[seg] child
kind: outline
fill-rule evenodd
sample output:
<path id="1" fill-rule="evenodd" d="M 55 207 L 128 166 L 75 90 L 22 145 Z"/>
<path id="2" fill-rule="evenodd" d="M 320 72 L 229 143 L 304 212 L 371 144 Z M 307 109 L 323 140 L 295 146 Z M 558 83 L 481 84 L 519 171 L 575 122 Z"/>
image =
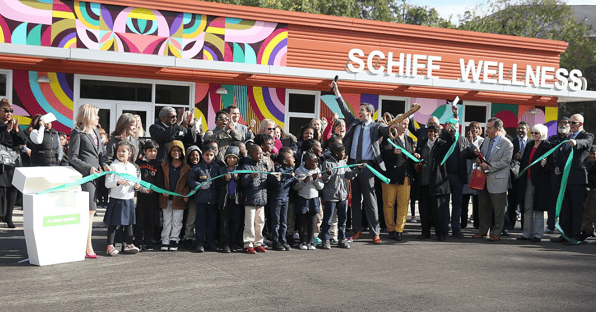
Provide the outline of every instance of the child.
<path id="1" fill-rule="evenodd" d="M 262 246 L 263 240 L 262 231 L 265 224 L 265 220 L 264 207 L 267 203 L 267 185 L 268 179 L 267 174 L 261 173 L 254 173 L 250 174 L 244 174 L 241 181 L 244 192 L 245 217 L 244 224 L 244 231 L 243 235 L 244 247 L 243 252 L 253 254 L 257 252 L 266 252 L 266 249 Z M 254 144 L 249 147 L 249 154 L 251 159 L 246 162 L 242 169 L 256 171 L 266 171 L 265 166 L 262 162 L 263 153 L 261 148 L 258 145 Z"/>
<path id="2" fill-rule="evenodd" d="M 313 152 L 306 152 L 303 156 L 303 162 L 300 167 L 295 171 L 299 181 L 292 187 L 298 191 L 298 195 L 295 207 L 296 217 L 296 224 L 299 231 L 301 244 L 300 245 L 300 250 L 315 250 L 316 246 L 312 243 L 314 236 L 316 221 L 316 216 L 319 212 L 320 202 L 318 196 L 318 192 L 323 189 L 323 181 L 319 179 L 321 170 L 318 167 L 318 158 Z"/>
<path id="3" fill-rule="evenodd" d="M 195 227 L 196 219 L 197 204 L 194 197 L 189 197 L 187 207 L 188 207 L 186 216 L 185 220 L 185 224 L 183 244 L 183 248 L 188 249 L 195 249 L 192 242 L 196 235 Z M 192 146 L 188 147 L 187 151 L 186 161 L 190 168 L 192 168 L 200 162 L 201 154 L 202 151 L 196 146 Z"/>
<path id="4" fill-rule="evenodd" d="M 214 147 L 210 144 L 203 145 L 203 161 L 193 167 L 188 177 L 188 183 L 191 189 L 193 190 L 202 183 L 206 182 L 198 189 L 194 196 L 197 205 L 196 222 L 195 226 L 196 234 L 196 246 L 195 251 L 200 253 L 204 252 L 204 248 L 205 242 L 211 251 L 218 251 L 215 241 L 215 237 L 217 217 L 217 189 L 213 181 L 205 182 L 208 180 L 216 176 L 220 167 L 215 163 L 216 153 Z"/>
<path id="5" fill-rule="evenodd" d="M 282 147 L 277 157 L 276 172 L 280 172 L 280 180 L 273 189 L 271 216 L 271 231 L 274 249 L 280 251 L 290 251 L 291 248 L 286 239 L 288 206 L 289 202 L 289 193 L 290 189 L 296 182 L 293 171 L 295 164 L 293 153 L 291 149 L 287 147 Z"/>
<path id="6" fill-rule="evenodd" d="M 163 193 L 159 200 L 160 205 L 163 213 L 163 229 L 161 235 L 162 242 L 161 251 L 177 251 L 178 247 L 179 237 L 182 226 L 183 214 L 183 210 L 186 209 L 188 198 L 179 196 L 170 195 Z M 184 157 L 184 147 L 182 142 L 178 140 L 174 140 L 170 144 L 166 160 L 161 164 L 164 180 L 164 189 L 178 194 L 185 195 L 189 193 L 190 189 L 187 183 L 187 179 L 191 168 L 183 161 Z"/>
<path id="7" fill-rule="evenodd" d="M 236 250 L 236 239 L 241 220 L 241 209 L 240 202 L 241 198 L 240 191 L 240 174 L 234 173 L 238 165 L 240 148 L 231 145 L 227 149 L 225 156 L 227 167 L 220 168 L 218 175 L 226 174 L 226 176 L 217 180 L 217 189 L 222 191 L 219 194 L 219 206 L 221 214 L 220 225 L 220 247 L 223 253 L 229 253 Z"/>
<path id="8" fill-rule="evenodd" d="M 136 215 L 137 223 L 134 228 L 135 228 L 136 245 L 143 250 L 152 251 L 153 247 L 152 241 L 155 235 L 155 228 L 159 226 L 159 216 L 158 211 L 159 194 L 147 189 L 146 192 L 139 192 L 137 195 L 137 200 Z M 159 146 L 157 142 L 153 140 L 147 140 L 143 145 L 143 156 L 135 162 L 140 168 L 142 180 L 162 188 L 163 186 L 163 175 L 160 162 L 156 160 L 157 153 Z"/>
<path id="9" fill-rule="evenodd" d="M 322 228 L 319 237 L 323 242 L 322 249 L 330 249 L 330 230 L 332 223 L 332 217 L 337 210 L 338 222 L 338 247 L 349 249 L 350 245 L 346 240 L 345 232 L 347 217 L 347 202 L 349 187 L 348 181 L 354 178 L 360 172 L 364 166 L 360 166 L 356 169 L 345 168 L 335 169 L 336 167 L 345 166 L 345 148 L 340 142 L 333 142 L 330 146 L 331 157 L 327 158 L 322 166 L 327 170 L 323 174 L 323 181 L 325 185 L 323 189 L 324 213 Z"/>
<path id="10" fill-rule="evenodd" d="M 272 147 L 275 142 L 272 136 L 268 134 L 264 133 L 262 134 L 258 134 L 255 136 L 254 143 L 261 147 L 263 154 L 262 161 L 265 165 L 267 171 L 272 172 L 275 170 L 274 164 L 271 155 Z"/>
<path id="11" fill-rule="evenodd" d="M 135 214 L 134 191 L 141 189 L 138 183 L 133 184 L 129 181 L 114 174 L 111 174 L 106 177 L 105 185 L 110 191 L 110 200 L 103 221 L 108 226 L 107 239 L 107 254 L 111 256 L 116 256 L 119 252 L 114 246 L 115 233 L 117 228 L 123 225 L 126 235 L 126 242 L 124 246 L 124 252 L 135 254 L 140 250 L 133 244 L 134 237 L 132 224 L 135 224 Z M 129 162 L 130 158 L 134 153 L 132 145 L 124 141 L 117 143 L 116 152 L 117 159 L 110 165 L 110 170 L 119 173 L 127 173 L 133 176 L 139 177 L 135 165 Z"/>

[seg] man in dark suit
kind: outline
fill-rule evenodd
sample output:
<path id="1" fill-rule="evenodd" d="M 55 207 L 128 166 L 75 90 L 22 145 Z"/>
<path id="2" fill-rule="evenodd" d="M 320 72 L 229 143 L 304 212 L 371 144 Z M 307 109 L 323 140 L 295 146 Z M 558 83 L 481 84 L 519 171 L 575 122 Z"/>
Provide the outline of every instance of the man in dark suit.
<path id="1" fill-rule="evenodd" d="M 544 232 L 548 234 L 555 234 L 556 212 L 556 201 L 559 193 L 561 180 L 561 176 L 554 173 L 554 170 L 551 174 L 551 187 L 552 191 L 551 198 L 551 203 L 548 208 L 548 215 L 547 226 Z M 554 135 L 548 138 L 548 142 L 551 143 L 553 147 L 556 146 L 568 138 L 569 132 L 570 130 L 569 117 L 563 117 L 558 121 L 557 134 Z M 558 158 L 558 149 L 553 155 L 553 159 Z"/>
<path id="2" fill-rule="evenodd" d="M 165 161 L 167 157 L 167 152 L 169 148 L 169 144 L 174 140 L 179 140 L 183 142 L 185 146 L 188 146 L 197 143 L 192 131 L 187 131 L 188 125 L 186 119 L 187 116 L 183 116 L 184 110 L 180 110 L 177 112 L 173 107 L 163 107 L 159 113 L 159 119 L 156 119 L 156 123 L 150 126 L 149 131 L 151 138 L 156 141 L 159 145 L 158 153 L 156 159 L 161 162 Z"/>
<path id="3" fill-rule="evenodd" d="M 511 175 L 512 186 L 508 191 L 508 205 L 505 217 L 505 222 L 502 235 L 508 236 L 510 230 L 514 229 L 517 219 L 517 209 L 518 203 L 517 201 L 519 184 L 518 182 L 517 175 L 512 171 L 510 171 Z M 524 121 L 520 121 L 517 126 L 518 137 L 512 140 L 513 148 L 513 159 L 517 166 L 523 157 L 524 150 L 528 142 L 528 138 L 527 134 L 529 129 L 527 123 Z M 520 206 L 520 211 L 524 212 L 524 204 L 522 200 L 519 204 Z"/>
<path id="4" fill-rule="evenodd" d="M 380 146 L 381 137 L 388 137 L 388 127 L 380 123 L 376 123 L 371 119 L 375 109 L 371 104 L 365 103 L 361 104 L 358 112 L 359 118 L 354 116 L 341 96 L 335 81 L 331 85 L 334 89 L 337 102 L 344 116 L 348 129 L 343 141 L 350 164 L 361 163 L 366 163 L 371 166 L 376 167 L 384 171 L 386 167 L 383 161 Z M 377 244 L 381 243 L 377 201 L 375 190 L 375 176 L 370 170 L 365 168 L 352 182 L 352 223 L 355 233 L 354 238 L 360 238 L 362 234 L 361 227 L 361 218 L 362 204 L 364 204 L 365 211 L 373 238 L 373 243 Z"/>
<path id="5" fill-rule="evenodd" d="M 563 171 L 566 163 L 572 149 L 574 153 L 559 218 L 559 223 L 563 231 L 571 239 L 567 242 L 563 236 L 551 239 L 551 241 L 560 243 L 564 242 L 569 245 L 577 245 L 580 239 L 582 221 L 583 209 L 587 194 L 586 189 L 588 186 L 587 170 L 585 166 L 584 160 L 589 156 L 589 152 L 593 142 L 594 135 L 583 130 L 584 117 L 578 113 L 570 117 L 570 133 L 567 144 L 560 147 L 555 159 L 555 173 L 560 175 Z"/>

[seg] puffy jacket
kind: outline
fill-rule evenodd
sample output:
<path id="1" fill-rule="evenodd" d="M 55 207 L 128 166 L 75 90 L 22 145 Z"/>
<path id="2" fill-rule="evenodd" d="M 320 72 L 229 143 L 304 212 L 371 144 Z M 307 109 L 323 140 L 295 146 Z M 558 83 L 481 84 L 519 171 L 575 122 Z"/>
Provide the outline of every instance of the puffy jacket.
<path id="1" fill-rule="evenodd" d="M 214 161 L 208 164 L 203 161 L 193 167 L 188 177 L 188 184 L 191 190 L 193 190 L 202 183 L 218 175 L 220 168 Z M 213 205 L 217 204 L 217 196 L 218 190 L 213 181 L 209 181 L 200 186 L 194 196 L 195 201 L 198 203 Z"/>
<path id="2" fill-rule="evenodd" d="M 265 206 L 267 203 L 267 196 L 268 180 L 270 179 L 269 175 L 260 172 L 258 177 L 253 179 L 252 174 L 248 173 L 242 175 L 241 182 L 244 192 L 243 204 L 246 206 Z M 248 159 L 245 163 L 241 170 L 266 171 L 265 166 L 262 162 L 258 163 L 251 159 Z"/>
<path id="3" fill-rule="evenodd" d="M 235 190 L 233 198 L 230 198 L 229 193 L 229 187 L 230 181 L 228 181 L 223 177 L 219 179 L 215 180 L 216 184 L 216 189 L 219 190 L 218 195 L 218 204 L 220 208 L 225 208 L 229 200 L 233 200 L 233 204 L 234 203 L 239 205 L 242 199 L 241 176 L 239 175 L 237 180 L 235 180 Z M 238 160 L 240 151 L 239 147 L 233 146 L 229 146 L 226 151 L 225 156 L 225 160 L 230 155 L 236 156 Z M 224 175 L 230 172 L 228 167 L 220 167 L 218 175 Z M 239 169 L 238 163 L 234 170 Z M 233 179 L 233 172 L 232 177 Z"/>
<path id="4" fill-rule="evenodd" d="M 298 191 L 298 195 L 303 198 L 308 199 L 317 198 L 320 190 L 322 190 L 324 185 L 322 179 L 317 179 L 313 180 L 311 176 L 311 179 L 307 182 L 302 181 L 295 184 L 293 188 Z M 295 172 L 296 176 L 301 179 L 303 179 L 314 174 L 320 174 L 321 170 L 317 167 L 311 170 L 305 168 L 303 163 Z"/>
<path id="5" fill-rule="evenodd" d="M 322 179 L 325 184 L 323 188 L 322 195 L 323 201 L 337 202 L 347 200 L 349 188 L 349 181 L 362 171 L 362 169 L 358 167 L 334 169 L 335 170 L 329 170 L 330 168 L 334 168 L 347 165 L 344 160 L 337 161 L 334 157 L 328 157 L 322 165 L 325 171 L 322 175 Z"/>
<path id="6" fill-rule="evenodd" d="M 281 200 L 289 201 L 289 196 L 290 188 L 294 186 L 297 181 L 297 179 L 289 174 L 281 174 L 280 179 L 274 186 L 272 189 L 272 195 L 271 200 L 278 200 L 283 199 Z M 286 168 L 280 165 L 276 165 L 276 172 L 289 173 L 293 172 L 293 168 Z"/>

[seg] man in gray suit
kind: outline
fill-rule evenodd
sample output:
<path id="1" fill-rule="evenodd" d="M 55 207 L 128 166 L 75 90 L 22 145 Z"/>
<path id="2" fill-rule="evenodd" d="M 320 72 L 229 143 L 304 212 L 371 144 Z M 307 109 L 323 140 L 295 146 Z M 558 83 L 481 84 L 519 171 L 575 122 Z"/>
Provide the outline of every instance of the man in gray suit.
<path id="1" fill-rule="evenodd" d="M 335 90 L 336 100 L 345 118 L 346 123 L 349 127 L 343 141 L 350 164 L 361 163 L 365 163 L 385 171 L 385 167 L 380 148 L 380 139 L 388 136 L 388 127 L 382 124 L 374 122 L 372 116 L 374 112 L 374 108 L 371 104 L 365 103 L 361 103 L 358 113 L 360 118 L 356 118 L 345 103 L 339 92 L 336 82 L 332 82 L 332 86 Z M 362 234 L 361 227 L 361 217 L 362 205 L 364 205 L 366 215 L 369 223 L 370 231 L 373 235 L 373 244 L 379 244 L 382 242 L 380 238 L 380 224 L 378 214 L 377 200 L 375 190 L 375 176 L 370 170 L 365 168 L 352 182 L 352 202 L 353 228 L 356 233 L 353 238 L 360 238 Z"/>
<path id="2" fill-rule="evenodd" d="M 239 123 L 238 122 L 241 116 L 239 108 L 235 105 L 231 105 L 226 108 L 226 112 L 229 116 L 231 125 L 239 132 L 242 137 L 241 142 L 246 142 L 247 140 L 254 139 L 254 135 L 252 129 L 255 124 L 254 120 L 251 120 L 248 127 Z"/>
<path id="3" fill-rule="evenodd" d="M 475 238 L 482 238 L 487 235 L 491 221 L 491 211 L 493 212 L 494 218 L 494 226 L 490 240 L 495 242 L 500 240 L 500 235 L 503 229 L 504 223 L 504 216 L 507 196 L 507 191 L 511 186 L 511 178 L 509 173 L 510 163 L 513 153 L 513 144 L 505 136 L 505 132 L 503 128 L 503 122 L 497 118 L 490 118 L 487 123 L 486 132 L 487 136 L 480 148 L 481 153 L 490 165 L 485 162 L 481 162 L 480 166 L 487 174 L 485 188 L 479 192 L 479 233 L 473 236 Z"/>

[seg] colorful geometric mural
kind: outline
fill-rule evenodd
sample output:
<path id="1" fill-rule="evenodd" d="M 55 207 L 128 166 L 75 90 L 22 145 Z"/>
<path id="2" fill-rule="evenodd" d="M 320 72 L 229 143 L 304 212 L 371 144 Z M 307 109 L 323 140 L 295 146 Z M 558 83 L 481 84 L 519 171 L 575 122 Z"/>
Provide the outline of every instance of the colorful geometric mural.
<path id="1" fill-rule="evenodd" d="M 203 126 L 204 130 L 215 128 L 215 113 L 220 110 L 232 105 L 238 105 L 241 115 L 240 123 L 247 124 L 252 119 L 256 119 L 258 128 L 261 120 L 266 119 L 270 119 L 281 126 L 284 127 L 285 107 L 285 89 L 279 88 L 253 87 L 215 84 L 205 84 L 197 83 L 195 93 L 195 118 L 202 118 Z M 228 90 L 227 94 L 221 95 L 215 92 L 220 86 Z"/>
<path id="2" fill-rule="evenodd" d="M 39 114 L 45 114 L 51 112 L 56 116 L 57 120 L 52 125 L 55 130 L 64 132 L 70 134 L 73 123 L 73 91 L 74 75 L 61 73 L 44 72 L 13 70 L 13 106 L 15 119 L 19 117 L 19 124 L 24 125 L 29 125 L 32 115 Z M 40 83 L 36 80 L 41 76 L 46 76 L 50 79 L 50 83 Z"/>
<path id="3" fill-rule="evenodd" d="M 547 126 L 549 136 L 557 134 L 557 128 L 558 108 L 556 107 L 533 106 L 525 105 L 517 105 L 493 103 L 491 106 L 491 116 L 496 117 L 503 120 L 504 128 L 509 132 L 515 134 L 514 130 L 519 122 L 524 121 L 527 123 L 530 129 L 537 124 L 543 124 Z"/>
<path id="4" fill-rule="evenodd" d="M 48 0 L 0 0 L 0 42 L 31 45 L 113 51 L 171 56 L 179 58 L 286 66 L 287 44 L 288 32 L 285 24 L 237 19 L 196 14 L 164 11 L 101 4 L 92 2 Z"/>

